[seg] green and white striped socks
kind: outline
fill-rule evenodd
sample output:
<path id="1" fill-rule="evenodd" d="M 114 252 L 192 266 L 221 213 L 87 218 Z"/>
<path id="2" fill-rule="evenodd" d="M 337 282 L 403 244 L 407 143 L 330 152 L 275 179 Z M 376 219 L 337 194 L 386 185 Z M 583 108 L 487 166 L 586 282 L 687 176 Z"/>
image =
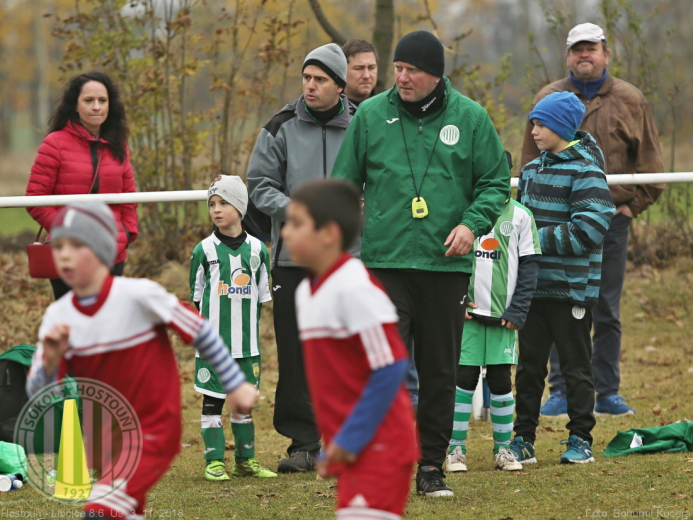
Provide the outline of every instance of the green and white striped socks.
<path id="1" fill-rule="evenodd" d="M 509 447 L 512 435 L 513 427 L 513 419 L 515 404 L 512 392 L 502 395 L 491 394 L 491 406 L 490 410 L 493 429 L 494 449 L 494 453 L 498 453 L 500 446 Z"/>
<path id="2" fill-rule="evenodd" d="M 456 446 L 460 446 L 463 453 L 466 453 L 466 442 L 472 408 L 473 391 L 468 391 L 457 387 L 456 389 L 454 418 L 452 435 L 449 448 L 449 454 L 453 451 Z"/>

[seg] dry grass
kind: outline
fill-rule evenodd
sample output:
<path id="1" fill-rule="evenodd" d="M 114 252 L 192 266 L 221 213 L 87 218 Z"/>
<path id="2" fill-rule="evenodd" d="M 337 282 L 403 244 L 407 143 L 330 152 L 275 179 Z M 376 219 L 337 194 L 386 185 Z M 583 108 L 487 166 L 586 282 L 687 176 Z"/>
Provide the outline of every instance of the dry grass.
<path id="1" fill-rule="evenodd" d="M 556 463 L 564 448 L 557 443 L 567 436 L 563 419 L 542 420 L 536 444 L 539 464 L 517 474 L 503 474 L 493 470 L 490 424 L 472 422 L 468 454 L 470 473 L 448 476 L 448 482 L 455 492 L 454 499 L 424 500 L 412 494 L 406 518 L 454 519 L 459 518 L 588 518 L 598 509 L 613 518 L 615 511 L 658 512 L 685 515 L 693 509 L 692 458 L 686 454 L 638 456 L 613 459 L 603 457 L 604 446 L 619 430 L 693 419 L 692 387 L 693 355 L 690 334 L 693 293 L 693 260 L 682 260 L 663 272 L 646 267 L 628 273 L 623 301 L 624 339 L 622 358 L 622 393 L 638 413 L 635 417 L 599 418 L 594 432 L 596 464 L 569 468 Z M 203 458 L 199 430 L 201 399 L 192 389 L 193 350 L 174 340 L 183 390 L 184 431 L 182 453 L 149 497 L 150 516 L 188 519 L 333 518 L 334 482 L 317 480 L 314 475 L 282 476 L 274 480 L 234 479 L 226 483 L 209 483 L 202 478 Z M 34 343 L 42 314 L 52 299 L 48 282 L 28 279 L 23 254 L 0 254 L 0 290 L 3 295 L 0 311 L 0 350 L 22 342 Z M 277 374 L 277 365 L 270 308 L 265 305 L 261 330 L 263 346 L 262 398 L 254 414 L 257 425 L 257 455 L 262 463 L 274 469 L 288 443 L 272 428 L 272 412 Z M 0 495 L 0 519 L 20 510 L 41 519 L 76 513 L 77 509 L 43 499 L 29 485 L 20 492 Z M 162 270 L 158 280 L 183 299 L 187 294 L 187 267 L 171 263 Z M 661 414 L 657 415 L 651 410 L 658 404 Z M 227 418 L 224 422 L 231 442 Z"/>

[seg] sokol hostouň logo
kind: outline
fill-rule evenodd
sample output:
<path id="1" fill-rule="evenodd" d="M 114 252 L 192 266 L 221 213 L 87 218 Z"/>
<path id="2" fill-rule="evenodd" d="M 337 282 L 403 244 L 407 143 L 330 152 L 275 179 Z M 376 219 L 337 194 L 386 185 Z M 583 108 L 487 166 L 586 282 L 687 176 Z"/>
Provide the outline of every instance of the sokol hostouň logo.
<path id="1" fill-rule="evenodd" d="M 133 473 L 139 461 L 142 448 L 142 432 L 138 418 L 133 408 L 120 392 L 99 381 L 83 378 L 67 379 L 48 385 L 30 399 L 20 413 L 15 430 L 14 443 L 24 447 L 27 457 L 27 480 L 40 492 L 46 496 L 62 501 L 95 501 L 122 487 Z"/>

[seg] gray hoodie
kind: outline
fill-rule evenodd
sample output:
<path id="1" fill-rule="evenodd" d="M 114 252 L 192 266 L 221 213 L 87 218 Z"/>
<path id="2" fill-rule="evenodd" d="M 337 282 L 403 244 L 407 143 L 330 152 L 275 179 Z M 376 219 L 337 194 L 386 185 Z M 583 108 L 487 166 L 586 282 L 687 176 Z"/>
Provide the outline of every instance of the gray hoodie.
<path id="1" fill-rule="evenodd" d="M 302 94 L 295 104 L 287 105 L 272 118 L 260 132 L 251 159 L 247 176 L 250 197 L 258 209 L 272 218 L 272 266 L 298 266 L 290 261 L 288 253 L 280 240 L 280 231 L 286 217 L 286 208 L 289 202 L 291 193 L 301 184 L 307 181 L 328 177 L 331 173 L 335 159 L 355 110 L 343 93 L 340 97 L 345 108 L 341 114 L 322 126 L 306 111 Z M 349 251 L 358 258 L 359 248 L 358 244 Z"/>

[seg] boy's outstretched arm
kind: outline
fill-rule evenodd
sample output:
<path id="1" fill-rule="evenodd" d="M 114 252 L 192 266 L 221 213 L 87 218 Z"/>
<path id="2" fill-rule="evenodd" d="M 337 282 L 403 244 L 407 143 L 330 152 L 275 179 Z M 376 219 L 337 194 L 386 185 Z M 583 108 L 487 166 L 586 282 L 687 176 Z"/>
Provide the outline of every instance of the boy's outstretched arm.
<path id="1" fill-rule="evenodd" d="M 32 361 L 32 365 L 27 377 L 26 386 L 26 392 L 29 397 L 35 394 L 42 388 L 57 379 L 58 366 L 69 345 L 68 341 L 70 329 L 70 326 L 66 324 L 58 324 L 46 333 L 37 350 Z"/>
<path id="2" fill-rule="evenodd" d="M 409 360 L 405 358 L 395 359 L 393 353 L 405 349 L 399 336 L 395 322 L 376 326 L 359 334 L 371 364 L 372 373 L 358 401 L 325 451 L 325 458 L 318 464 L 318 471 L 322 476 L 326 476 L 328 466 L 342 462 L 353 462 L 372 439 L 386 416 L 406 376 Z"/>

